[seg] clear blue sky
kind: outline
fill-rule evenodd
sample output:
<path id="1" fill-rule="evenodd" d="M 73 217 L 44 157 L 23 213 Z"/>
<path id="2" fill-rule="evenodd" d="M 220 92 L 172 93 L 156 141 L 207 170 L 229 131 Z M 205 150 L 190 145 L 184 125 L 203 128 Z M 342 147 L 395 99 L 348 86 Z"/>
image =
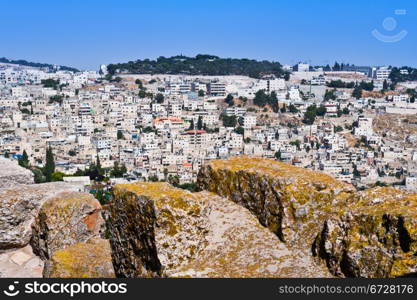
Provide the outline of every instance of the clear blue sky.
<path id="1" fill-rule="evenodd" d="M 45 1 L 2 0 L 0 8 L 0 57 L 66 65 L 82 68 L 97 68 L 100 63 L 123 62 L 140 58 L 153 58 L 181 54 L 193 56 L 200 53 L 229 57 L 265 59 L 291 64 L 300 60 L 318 64 L 332 63 L 336 60 L 361 65 L 417 65 L 417 1 L 390 0 L 294 0 L 212 1 L 112 0 L 87 0 Z M 397 43 L 385 43 L 378 40 L 370 33 L 375 29 L 386 35 L 393 36 L 405 29 L 409 34 Z M 406 15 L 395 15 L 395 9 L 406 9 Z M 398 23 L 393 25 L 392 18 L 383 24 L 387 17 L 394 18 Z"/>

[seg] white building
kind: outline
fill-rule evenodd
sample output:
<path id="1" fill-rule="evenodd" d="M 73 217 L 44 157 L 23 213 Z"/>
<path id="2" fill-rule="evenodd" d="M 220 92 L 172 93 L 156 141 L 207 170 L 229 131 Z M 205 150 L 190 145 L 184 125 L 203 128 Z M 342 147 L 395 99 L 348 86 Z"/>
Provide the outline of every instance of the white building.
<path id="1" fill-rule="evenodd" d="M 207 86 L 208 94 L 212 96 L 225 96 L 226 94 L 226 87 L 225 83 L 219 82 L 210 82 Z"/>
<path id="2" fill-rule="evenodd" d="M 372 125 L 373 119 L 371 118 L 359 117 L 358 120 L 358 126 L 354 131 L 355 136 L 365 136 L 367 137 L 372 135 L 373 134 L 373 130 Z"/>
<path id="3" fill-rule="evenodd" d="M 373 68 L 373 77 L 377 79 L 378 80 L 386 80 L 388 79 L 391 72 L 391 69 L 388 67 L 381 67 L 377 68 Z"/>
<path id="4" fill-rule="evenodd" d="M 297 66 L 298 72 L 309 72 L 310 66 L 309 64 L 303 63 L 299 63 Z"/>
<path id="5" fill-rule="evenodd" d="M 256 116 L 257 115 L 245 115 L 244 119 L 243 120 L 243 128 L 247 129 L 251 129 L 252 127 L 256 126 L 257 121 Z"/>

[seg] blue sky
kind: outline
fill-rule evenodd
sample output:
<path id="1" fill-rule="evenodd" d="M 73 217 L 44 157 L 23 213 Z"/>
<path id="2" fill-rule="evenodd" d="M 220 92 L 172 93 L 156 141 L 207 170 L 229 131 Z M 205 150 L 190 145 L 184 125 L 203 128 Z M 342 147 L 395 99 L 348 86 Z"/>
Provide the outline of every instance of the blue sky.
<path id="1" fill-rule="evenodd" d="M 298 0 L 210 1 L 116 0 L 90 0 L 42 1 L 2 0 L 0 8 L 0 57 L 75 66 L 83 69 L 90 68 L 97 69 L 100 63 L 123 62 L 140 58 L 153 58 L 181 54 L 193 56 L 200 53 L 229 57 L 265 59 L 291 64 L 301 60 L 317 64 L 333 64 L 335 60 L 358 65 L 417 65 L 417 1 L 361 0 Z M 385 43 L 375 38 L 371 32 L 376 29 L 387 36 L 394 36 L 405 29 L 407 36 L 397 43 Z M 406 9 L 406 15 L 395 15 L 395 9 Z"/>

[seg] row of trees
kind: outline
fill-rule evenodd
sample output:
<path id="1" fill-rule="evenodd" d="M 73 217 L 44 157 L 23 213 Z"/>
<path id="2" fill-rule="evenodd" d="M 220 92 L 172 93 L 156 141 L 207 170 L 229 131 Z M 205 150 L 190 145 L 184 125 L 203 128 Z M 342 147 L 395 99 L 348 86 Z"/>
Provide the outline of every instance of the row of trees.
<path id="1" fill-rule="evenodd" d="M 394 83 L 410 81 L 417 81 L 417 69 L 415 68 L 405 66 L 400 68 L 394 67 L 391 70 L 390 77 L 389 75 L 390 80 Z M 401 70 L 407 70 L 408 74 L 401 73 Z"/>
<path id="2" fill-rule="evenodd" d="M 48 68 L 51 70 L 55 70 L 56 68 L 55 66 L 50 64 L 42 63 L 29 62 L 25 60 L 10 60 L 4 57 L 0 58 L 0 63 L 4 63 L 15 64 L 32 67 L 41 68 Z M 79 70 L 75 68 L 64 66 L 59 66 L 59 69 L 62 70 L 75 72 L 79 72 Z"/>
<path id="3" fill-rule="evenodd" d="M 48 88 L 52 88 L 56 90 L 58 89 L 60 82 L 60 80 L 59 79 L 55 80 L 50 78 L 51 79 L 47 79 L 41 80 L 41 84 L 45 87 Z"/>
<path id="4" fill-rule="evenodd" d="M 212 55 L 200 55 L 193 57 L 189 57 L 180 55 L 167 58 L 162 56 L 154 60 L 146 59 L 142 60 L 130 61 L 126 63 L 110 64 L 107 68 L 111 76 L 119 72 L 125 72 L 139 74 L 178 74 L 201 75 L 244 75 L 259 79 L 264 74 L 273 74 L 279 77 L 288 78 L 288 73 L 283 71 L 281 64 L 277 62 L 263 61 L 259 61 L 247 59 L 242 59 L 222 58 Z"/>
<path id="5" fill-rule="evenodd" d="M 46 160 L 43 168 L 32 166 L 31 167 L 27 152 L 24 150 L 22 154 L 18 159 L 18 164 L 23 167 L 29 169 L 33 172 L 35 182 L 38 183 L 58 181 L 62 181 L 64 176 L 70 176 L 63 173 L 55 171 L 55 161 L 53 152 L 51 147 L 48 147 L 46 153 Z M 125 165 L 115 161 L 113 168 L 110 169 L 102 168 L 98 155 L 95 163 L 91 163 L 87 169 L 83 170 L 78 169 L 73 176 L 89 176 L 91 180 L 101 181 L 105 180 L 107 174 L 114 178 L 121 178 L 127 173 L 127 169 Z"/>
<path id="6" fill-rule="evenodd" d="M 327 82 L 327 86 L 333 88 L 353 88 L 356 90 L 355 95 L 358 95 L 360 90 L 362 92 L 363 90 L 368 91 L 373 91 L 374 89 L 374 81 L 368 82 L 362 81 L 358 83 L 353 82 L 345 82 L 341 80 L 335 80 L 328 83 Z M 386 79 L 385 81 L 384 79 L 383 86 L 383 91 L 385 91 L 390 90 L 388 89 L 394 90 L 396 84 L 394 83 L 389 84 Z"/>
<path id="7" fill-rule="evenodd" d="M 355 86 L 355 82 L 345 82 L 341 80 L 333 80 L 327 83 L 328 88 L 329 87 L 334 88 L 354 88 Z"/>
<path id="8" fill-rule="evenodd" d="M 114 167 L 110 169 L 106 168 L 102 168 L 99 157 L 97 155 L 95 163 L 91 163 L 87 169 L 83 170 L 78 169 L 74 174 L 74 176 L 89 176 L 91 180 L 99 181 L 103 181 L 109 179 L 105 176 L 108 175 L 113 178 L 121 178 L 127 173 L 127 169 L 125 165 L 123 164 L 119 164 L 119 162 L 115 161 L 113 166 Z"/>
<path id="9" fill-rule="evenodd" d="M 195 126 L 193 118 L 192 121 L 191 119 L 190 125 L 188 129 L 188 130 L 192 130 L 196 129 L 201 130 L 205 128 L 205 124 L 204 126 L 202 116 L 199 116 L 198 118 L 197 125 Z"/>

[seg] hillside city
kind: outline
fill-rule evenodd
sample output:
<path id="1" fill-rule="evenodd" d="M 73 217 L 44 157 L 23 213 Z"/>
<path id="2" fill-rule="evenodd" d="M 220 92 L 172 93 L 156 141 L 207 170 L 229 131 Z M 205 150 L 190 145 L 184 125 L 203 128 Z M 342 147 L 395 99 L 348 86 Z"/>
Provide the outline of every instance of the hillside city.
<path id="1" fill-rule="evenodd" d="M 360 189 L 376 186 L 394 185 L 407 190 L 417 190 L 417 105 L 415 101 L 417 81 L 413 81 L 415 69 L 388 67 L 357 67 L 352 65 L 314 66 L 304 63 L 293 66 L 283 66 L 281 73 L 262 73 L 252 77 L 240 75 L 134 74 L 122 69 L 113 68 L 111 73 L 104 64 L 98 71 L 83 71 L 6 63 L 0 63 L 0 155 L 15 160 L 34 173 L 36 182 L 59 181 L 82 181 L 89 186 L 91 181 L 109 186 L 130 181 L 166 181 L 176 186 L 194 190 L 198 170 L 207 161 L 241 155 L 271 158 L 297 166 L 323 172 Z"/>

